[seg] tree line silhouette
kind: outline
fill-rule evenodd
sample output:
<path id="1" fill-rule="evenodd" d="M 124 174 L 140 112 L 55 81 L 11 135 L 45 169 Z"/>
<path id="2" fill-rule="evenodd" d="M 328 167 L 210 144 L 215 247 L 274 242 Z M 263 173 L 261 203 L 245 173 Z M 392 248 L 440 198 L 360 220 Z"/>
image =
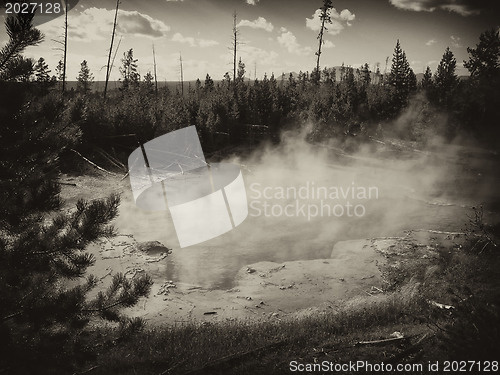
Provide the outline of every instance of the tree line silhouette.
<path id="1" fill-rule="evenodd" d="M 434 74 L 428 66 L 419 83 L 398 40 L 395 46 L 390 70 L 383 75 L 378 68 L 374 72 L 367 63 L 358 68 L 344 65 L 332 68 L 326 67 L 319 71 L 292 73 L 277 76 L 265 74 L 263 79 L 247 79 L 244 61 L 238 60 L 235 75 L 226 73 L 222 80 L 215 81 L 208 73 L 203 81 L 188 82 L 186 90 L 173 86 L 165 86 L 159 89 L 151 72 L 142 77 L 138 73 L 138 59 L 134 58 L 132 47 L 124 53 L 119 70 L 121 76 L 119 90 L 109 90 L 106 100 L 102 100 L 101 93 L 92 90 L 94 79 L 86 61 L 82 61 L 76 88 L 60 94 L 61 60 L 56 69 L 56 75 L 50 77 L 50 70 L 43 58 L 30 65 L 27 58 L 19 61 L 20 67 L 4 81 L 16 81 L 24 84 L 25 94 L 42 103 L 58 101 L 72 113 L 72 120 L 81 132 L 81 148 L 90 148 L 94 145 L 107 149 L 114 146 L 128 151 L 131 145 L 121 137 L 127 134 L 135 134 L 134 142 L 143 142 L 170 131 L 189 125 L 196 125 L 205 148 L 215 149 L 231 145 L 254 142 L 253 129 L 260 126 L 270 139 L 277 140 L 282 129 L 307 123 L 313 126 L 311 138 L 315 140 L 353 135 L 352 128 L 358 129 L 357 134 L 378 134 L 390 129 L 390 123 L 398 117 L 415 97 L 421 108 L 426 108 L 431 120 L 436 113 L 447 113 L 447 122 L 434 129 L 451 138 L 462 131 L 487 139 L 497 132 L 495 122 L 499 117 L 499 75 L 498 58 L 500 52 L 498 31 L 490 30 L 483 33 L 476 48 L 469 48 L 470 59 L 463 63 L 472 75 L 461 80 L 456 73 L 457 62 L 451 50 L 446 48 Z M 407 133 L 397 135 L 412 140 L 417 140 L 421 124 L 415 119 L 415 123 L 408 125 Z"/>

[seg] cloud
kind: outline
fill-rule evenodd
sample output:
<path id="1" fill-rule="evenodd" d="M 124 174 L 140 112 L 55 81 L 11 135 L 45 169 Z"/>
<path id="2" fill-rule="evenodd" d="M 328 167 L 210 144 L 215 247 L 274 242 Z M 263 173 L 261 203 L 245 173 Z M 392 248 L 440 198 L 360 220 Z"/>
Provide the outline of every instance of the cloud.
<path id="1" fill-rule="evenodd" d="M 436 10 L 444 10 L 457 13 L 463 16 L 468 16 L 480 14 L 482 7 L 477 4 L 483 3 L 485 2 L 468 0 L 388 0 L 392 5 L 400 9 L 421 12 L 421 11 L 432 12 Z"/>
<path id="2" fill-rule="evenodd" d="M 245 45 L 240 51 L 240 55 L 243 61 L 247 61 L 251 62 L 252 61 L 257 62 L 261 65 L 278 65 L 278 58 L 279 56 L 277 52 L 273 51 L 267 51 L 263 49 L 256 47 Z"/>
<path id="3" fill-rule="evenodd" d="M 334 48 L 335 46 L 331 41 L 325 40 L 323 46 L 323 48 Z"/>
<path id="4" fill-rule="evenodd" d="M 190 37 L 186 37 L 179 33 L 175 33 L 172 38 L 171 41 L 187 44 L 191 46 L 192 47 L 208 47 L 220 44 L 217 41 Z"/>
<path id="5" fill-rule="evenodd" d="M 197 39 L 197 40 L 199 47 L 203 47 L 202 48 L 214 46 L 219 44 L 220 43 L 214 40 L 202 39 Z"/>
<path id="6" fill-rule="evenodd" d="M 458 48 L 462 47 L 460 43 L 461 38 L 456 36 L 451 35 L 450 38 L 452 42 L 451 43 L 453 47 Z"/>
<path id="7" fill-rule="evenodd" d="M 283 27 L 281 27 L 280 32 L 281 33 L 277 38 L 279 44 L 283 46 L 291 53 L 299 55 L 306 55 L 311 53 L 312 51 L 310 47 L 301 47 L 296 38 L 294 34 L 290 31 Z"/>
<path id="8" fill-rule="evenodd" d="M 182 61 L 184 77 L 192 77 L 187 79 L 205 78 L 206 74 L 212 71 L 213 67 L 208 61 L 200 58 L 191 59 L 183 57 Z M 179 52 L 175 52 L 167 55 L 163 61 L 165 62 L 164 66 L 166 66 L 168 70 L 167 74 L 175 80 L 178 79 L 179 69 Z"/>
<path id="9" fill-rule="evenodd" d="M 241 58 L 246 65 L 246 76 L 253 78 L 255 74 L 255 66 L 257 69 L 258 75 L 262 76 L 264 72 L 271 73 L 275 71 L 281 71 L 283 64 L 283 59 L 280 59 L 280 55 L 274 50 L 267 50 L 247 44 L 243 44 L 238 52 L 238 58 Z M 233 56 L 231 51 L 227 51 L 226 53 L 220 56 L 223 61 L 228 64 L 221 66 L 228 70 L 230 65 L 232 67 Z"/>
<path id="10" fill-rule="evenodd" d="M 169 26 L 165 25 L 162 21 L 154 19 L 148 15 L 142 14 L 137 11 L 120 11 L 118 15 L 119 19 L 117 26 L 117 31 L 126 34 L 132 34 L 153 37 L 163 37 L 170 30 Z"/>
<path id="11" fill-rule="evenodd" d="M 347 9 L 342 10 L 339 14 L 335 8 L 332 8 L 330 16 L 331 16 L 332 24 L 325 24 L 328 33 L 332 35 L 337 35 L 345 28 L 344 25 L 351 26 L 352 24 L 351 22 L 355 19 L 355 15 Z M 317 9 L 311 18 L 306 18 L 306 27 L 314 31 L 319 31 L 321 27 L 322 22 L 320 18 L 321 10 Z"/>
<path id="12" fill-rule="evenodd" d="M 435 44 L 436 43 L 438 42 L 434 39 L 431 39 L 425 43 L 427 46 L 431 46 Z"/>
<path id="13" fill-rule="evenodd" d="M 351 13 L 348 9 L 345 9 L 340 12 L 340 14 L 336 13 L 335 9 L 333 8 L 331 16 L 332 18 L 344 21 L 346 21 L 348 26 L 351 26 L 350 22 L 354 20 L 355 18 L 355 14 Z"/>
<path id="14" fill-rule="evenodd" d="M 245 20 L 241 20 L 238 24 L 237 26 L 249 27 L 251 28 L 258 29 L 262 29 L 269 32 L 273 31 L 274 27 L 273 25 L 264 18 L 262 17 L 258 17 L 257 19 L 253 21 Z"/>
<path id="15" fill-rule="evenodd" d="M 413 60 L 410 62 L 410 66 L 411 66 L 413 70 L 417 70 L 416 68 L 420 67 L 422 63 L 422 61 L 418 60 Z"/>
<path id="16" fill-rule="evenodd" d="M 84 10 L 80 13 L 69 13 L 68 18 L 68 34 L 70 39 L 82 42 L 93 42 L 108 39 L 113 28 L 114 10 L 110 10 L 92 7 Z M 135 11 L 129 11 L 119 10 L 118 18 L 117 33 L 154 38 L 164 37 L 171 28 L 161 21 L 153 18 L 148 15 Z M 62 18 L 56 22 L 52 22 L 44 24 L 39 27 L 49 38 L 53 36 L 55 38 L 59 38 L 61 34 L 61 23 L 63 22 Z"/>
<path id="17" fill-rule="evenodd" d="M 479 9 L 474 9 L 467 6 L 455 4 L 446 4 L 441 6 L 441 8 L 448 11 L 457 13 L 463 16 L 477 15 L 480 14 L 481 10 Z"/>
<path id="18" fill-rule="evenodd" d="M 185 37 L 181 34 L 179 33 L 175 33 L 172 38 L 171 40 L 175 42 L 183 43 L 188 44 L 192 47 L 195 47 L 196 45 L 195 39 L 192 37 Z"/>
<path id="19" fill-rule="evenodd" d="M 246 0 L 246 3 L 250 5 L 257 5 L 257 3 L 261 0 Z"/>

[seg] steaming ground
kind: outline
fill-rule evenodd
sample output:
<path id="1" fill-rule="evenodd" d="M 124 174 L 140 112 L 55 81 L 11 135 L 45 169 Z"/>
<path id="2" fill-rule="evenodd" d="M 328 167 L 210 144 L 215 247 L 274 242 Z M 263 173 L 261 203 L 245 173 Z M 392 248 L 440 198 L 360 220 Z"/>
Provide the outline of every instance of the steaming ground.
<path id="1" fill-rule="evenodd" d="M 264 147 L 245 158 L 234 158 L 224 161 L 235 163 L 242 168 L 249 205 L 249 216 L 240 226 L 221 236 L 200 244 L 180 249 L 169 212 L 143 212 L 135 206 L 128 181 L 111 178 L 78 177 L 71 179 L 78 187 L 64 187 L 63 198 L 72 203 L 79 197 L 93 199 L 106 196 L 113 191 L 123 192 L 119 215 L 114 224 L 122 236 L 93 249 L 99 260 L 92 272 L 105 279 L 106 275 L 118 272 L 132 274 L 145 270 L 154 277 L 153 297 L 136 311 L 135 315 L 154 314 L 159 320 L 165 309 L 170 309 L 167 315 L 181 318 L 192 317 L 214 307 L 215 301 L 227 316 L 241 317 L 237 311 L 248 312 L 248 306 L 254 306 L 254 301 L 241 298 L 263 299 L 272 311 L 289 311 L 312 305 L 313 301 L 340 299 L 363 293 L 371 287 L 381 287 L 380 275 L 373 272 L 375 265 L 383 260 L 380 254 L 393 244 L 383 239 L 366 243 L 366 239 L 393 237 L 408 242 L 407 231 L 424 230 L 451 232 L 462 232 L 474 205 L 484 204 L 486 222 L 498 221 L 500 205 L 496 188 L 500 183 L 497 171 L 499 156 L 495 152 L 457 144 L 447 145 L 434 142 L 425 151 L 410 143 L 394 140 L 372 140 L 358 148 L 357 152 L 346 154 L 335 143 L 313 144 L 306 142 L 307 132 L 284 134 L 281 145 Z M 151 263 L 139 254 L 131 254 L 129 246 L 141 241 L 158 241 L 173 250 L 165 260 Z M 163 298 L 159 294 L 168 279 L 177 285 L 177 292 Z M 351 216 L 346 209 L 351 204 Z M 268 205 L 267 217 L 263 206 Z"/>
<path id="2" fill-rule="evenodd" d="M 463 230 L 472 206 L 484 203 L 487 215 L 492 215 L 500 206 L 495 188 L 499 183 L 495 167 L 499 156 L 487 151 L 468 146 L 435 144 L 427 150 L 416 150 L 413 145 L 399 141 L 374 141 L 360 147 L 356 153 L 347 155 L 333 144 L 313 145 L 306 141 L 307 131 L 296 134 L 284 134 L 282 144 L 278 147 L 266 146 L 245 159 L 235 158 L 225 161 L 239 164 L 243 171 L 249 206 L 249 216 L 239 227 L 215 239 L 183 249 L 179 248 L 172 221 L 167 212 L 147 213 L 135 207 L 129 190 L 125 192 L 116 225 L 121 233 L 132 234 L 139 241 L 157 240 L 174 250 L 167 260 L 167 274 L 163 277 L 178 282 L 185 282 L 209 288 L 229 289 L 233 286 L 236 274 L 243 266 L 262 261 L 281 262 L 299 260 L 328 258 L 336 242 L 345 240 L 404 235 L 405 230 L 424 229 L 455 232 Z"/>

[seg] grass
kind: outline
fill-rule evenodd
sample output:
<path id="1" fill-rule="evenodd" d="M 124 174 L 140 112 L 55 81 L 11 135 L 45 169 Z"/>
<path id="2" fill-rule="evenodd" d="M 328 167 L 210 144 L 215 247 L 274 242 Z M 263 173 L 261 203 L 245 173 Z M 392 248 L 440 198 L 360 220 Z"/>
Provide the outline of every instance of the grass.
<path id="1" fill-rule="evenodd" d="M 101 367 L 92 372 L 96 374 L 118 373 L 123 374 L 157 374 L 169 369 L 171 373 L 183 373 L 204 368 L 201 373 L 207 373 L 205 366 L 223 358 L 230 362 L 229 368 L 224 362 L 216 364 L 215 373 L 221 370 L 225 373 L 282 373 L 290 361 L 310 357 L 311 361 L 320 348 L 350 346 L 354 340 L 379 339 L 391 333 L 390 329 L 413 325 L 413 314 L 420 310 L 418 298 L 403 299 L 395 292 L 367 304 L 360 301 L 342 311 L 279 322 L 258 323 L 244 322 L 228 322 L 220 324 L 189 324 L 181 326 L 149 330 L 141 333 L 123 347 L 111 348 L 107 353 L 100 356 L 98 362 Z"/>

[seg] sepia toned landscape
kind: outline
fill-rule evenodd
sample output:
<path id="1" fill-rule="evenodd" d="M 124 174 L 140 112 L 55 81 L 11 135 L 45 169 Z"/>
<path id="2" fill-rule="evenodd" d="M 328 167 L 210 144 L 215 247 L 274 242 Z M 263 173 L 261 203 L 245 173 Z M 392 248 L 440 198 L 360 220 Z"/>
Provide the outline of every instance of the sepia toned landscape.
<path id="1" fill-rule="evenodd" d="M 3 2 L 0 60 L 0 298 L 1 374 L 221 374 L 358 373 L 417 374 L 498 372 L 500 272 L 500 211 L 499 186 L 500 60 L 499 7 L 494 1 L 442 0 L 329 1 L 228 0 L 104 1 L 40 2 L 35 13 L 21 11 L 26 1 Z M 197 139 L 182 144 L 180 134 L 191 126 Z M 206 202 L 220 192 L 222 209 Z M 221 176 L 227 167 L 239 173 L 237 179 Z M 221 231 L 223 220 L 228 220 L 229 229 Z M 190 198 L 178 205 L 182 193 Z"/>

